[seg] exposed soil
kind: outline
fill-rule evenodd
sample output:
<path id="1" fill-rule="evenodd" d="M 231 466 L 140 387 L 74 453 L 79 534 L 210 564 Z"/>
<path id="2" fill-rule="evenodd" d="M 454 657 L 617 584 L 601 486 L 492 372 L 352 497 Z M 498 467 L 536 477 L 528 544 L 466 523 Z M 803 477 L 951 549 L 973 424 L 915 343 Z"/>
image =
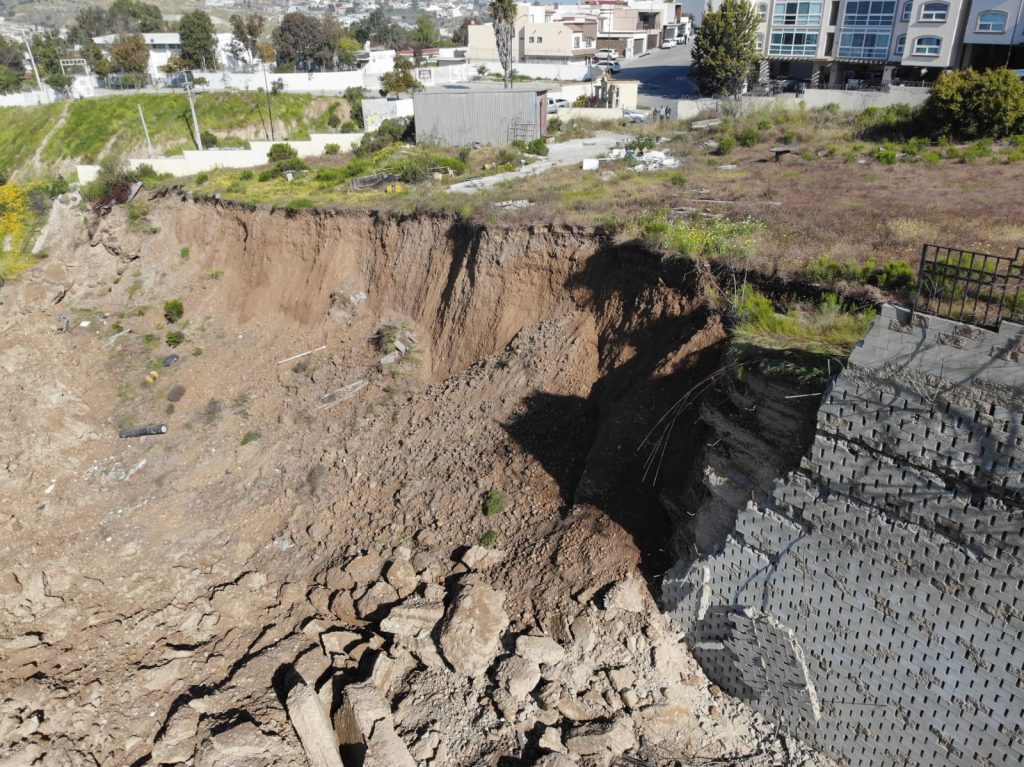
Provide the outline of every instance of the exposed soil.
<path id="1" fill-rule="evenodd" d="M 165 197 L 141 221 L 129 222 L 122 208 L 97 221 L 58 204 L 46 262 L 0 293 L 0 406 L 5 424 L 0 456 L 0 755 L 22 764 L 305 764 L 307 758 L 285 711 L 282 669 L 296 668 L 331 712 L 341 710 L 345 685 L 371 678 L 390 703 L 396 732 L 419 764 L 530 764 L 551 748 L 538 741 L 545 727 L 555 728 L 575 763 L 596 764 L 638 749 L 641 736 L 667 758 L 761 754 L 768 764 L 813 759 L 710 686 L 648 595 L 623 600 L 640 572 L 650 580 L 674 561 L 673 521 L 662 493 L 696 473 L 708 430 L 693 412 L 677 426 L 659 482 L 643 482 L 642 438 L 670 404 L 718 363 L 725 335 L 720 318 L 702 299 L 703 271 L 688 261 L 668 263 L 568 225 L 489 230 L 446 218 L 254 210 Z M 394 605 L 413 597 L 444 604 L 449 626 L 457 597 L 482 579 L 504 593 L 502 645 L 513 659 L 516 636 L 541 633 L 559 642 L 572 659 L 541 663 L 542 686 L 513 701 L 498 670 L 467 677 L 421 642 L 410 649 L 380 627 Z M 489 546 L 506 554 L 487 566 L 459 560 L 490 531 Z M 324 636 L 341 628 L 359 633 L 360 644 L 330 653 Z M 118 428 L 165 422 L 164 435 L 118 440 Z M 505 494 L 504 512 L 486 517 L 483 496 L 492 489 Z M 381 682 L 380 659 L 408 657 L 410 665 Z M 169 325 L 162 305 L 181 298 L 185 316 Z M 606 669 L 629 669 L 636 682 L 611 684 Z M 609 729 L 597 749 L 583 725 Z M 589 641 L 573 621 L 582 616 L 595 627 Z M 172 329 L 186 337 L 175 349 L 164 344 Z M 572 700 L 546 705 L 543 691 Z M 347 764 L 372 763 L 371 749 Z"/>

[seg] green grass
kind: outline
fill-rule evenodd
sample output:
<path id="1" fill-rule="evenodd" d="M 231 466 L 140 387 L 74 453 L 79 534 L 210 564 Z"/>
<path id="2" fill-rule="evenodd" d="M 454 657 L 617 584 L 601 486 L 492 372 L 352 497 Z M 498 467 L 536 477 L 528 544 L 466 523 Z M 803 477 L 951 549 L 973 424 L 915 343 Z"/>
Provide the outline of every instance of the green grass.
<path id="1" fill-rule="evenodd" d="M 672 255 L 711 258 L 721 257 L 726 258 L 740 257 L 747 254 L 764 228 L 762 223 L 753 219 L 732 220 L 724 218 L 698 216 L 669 219 L 667 211 L 644 212 L 641 218 L 641 229 L 645 238 Z"/>
<path id="2" fill-rule="evenodd" d="M 258 440 L 262 437 L 259 431 L 248 431 L 243 437 L 241 441 L 241 445 L 246 445 Z"/>
<path id="3" fill-rule="evenodd" d="M 480 543 L 482 546 L 489 547 L 494 545 L 499 536 L 498 531 L 491 529 L 482 535 L 480 539 Z"/>
<path id="4" fill-rule="evenodd" d="M 489 517 L 499 515 L 505 511 L 507 497 L 501 490 L 492 489 L 487 492 L 484 498 L 484 514 Z"/>

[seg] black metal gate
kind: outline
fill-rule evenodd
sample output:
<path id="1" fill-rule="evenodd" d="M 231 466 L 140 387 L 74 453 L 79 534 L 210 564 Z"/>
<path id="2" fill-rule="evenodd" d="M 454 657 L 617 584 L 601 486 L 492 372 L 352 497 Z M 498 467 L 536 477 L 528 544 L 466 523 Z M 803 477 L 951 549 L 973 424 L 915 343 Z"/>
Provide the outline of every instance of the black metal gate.
<path id="1" fill-rule="evenodd" d="M 1024 247 L 1019 247 L 1013 257 L 988 254 L 955 248 L 927 244 L 923 247 L 918 279 L 918 286 L 913 309 L 957 321 L 994 329 L 1003 320 L 1024 321 Z"/>

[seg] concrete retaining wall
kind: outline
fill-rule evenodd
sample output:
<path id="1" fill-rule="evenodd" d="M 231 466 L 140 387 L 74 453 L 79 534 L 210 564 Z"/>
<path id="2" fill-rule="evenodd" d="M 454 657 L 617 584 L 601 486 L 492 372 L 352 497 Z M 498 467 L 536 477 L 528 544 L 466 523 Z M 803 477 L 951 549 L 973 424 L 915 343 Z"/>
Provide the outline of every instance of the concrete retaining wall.
<path id="1" fill-rule="evenodd" d="M 563 64 L 530 62 L 515 62 L 513 68 L 517 74 L 537 79 L 542 79 L 576 81 L 582 81 L 586 75 L 589 68 L 586 63 L 576 62 Z M 478 67 L 486 66 L 489 72 L 495 74 L 501 74 L 503 70 L 499 61 L 473 60 L 470 66 L 475 75 Z"/>
<path id="2" fill-rule="evenodd" d="M 663 598 L 711 680 L 852 767 L 974 767 L 1024 763 L 1024 443 L 1024 326 L 1004 322 L 996 333 L 887 305 L 822 401 L 815 440 L 798 471 L 777 482 L 771 503 L 762 508 L 752 502 L 738 515 L 735 531 L 719 554 L 693 563 L 680 563 L 664 579 Z"/>
<path id="3" fill-rule="evenodd" d="M 620 108 L 581 108 L 569 107 L 569 108 L 558 108 L 558 116 L 564 123 L 574 119 L 604 122 L 610 122 L 621 120 L 623 116 L 623 110 Z"/>
<path id="4" fill-rule="evenodd" d="M 888 92 L 872 91 L 850 91 L 823 89 L 811 89 L 802 94 L 780 94 L 776 96 L 744 96 L 737 99 L 723 99 L 703 98 L 682 100 L 678 102 L 677 113 L 680 119 L 694 119 L 699 113 L 735 113 L 746 114 L 779 106 L 789 108 L 814 108 L 835 104 L 842 110 L 861 110 L 868 107 L 883 107 L 898 104 L 907 104 L 914 107 L 919 106 L 926 101 L 931 91 L 925 88 L 898 87 L 894 86 Z"/>
<path id="5" fill-rule="evenodd" d="M 350 87 L 363 87 L 365 80 L 364 71 L 306 73 L 267 73 L 266 80 L 263 73 L 195 72 L 194 76 L 204 78 L 208 83 L 204 88 L 210 91 L 221 91 L 230 90 L 253 91 L 265 88 L 265 83 L 270 84 L 279 79 L 284 82 L 284 92 L 291 93 L 341 93 Z"/>

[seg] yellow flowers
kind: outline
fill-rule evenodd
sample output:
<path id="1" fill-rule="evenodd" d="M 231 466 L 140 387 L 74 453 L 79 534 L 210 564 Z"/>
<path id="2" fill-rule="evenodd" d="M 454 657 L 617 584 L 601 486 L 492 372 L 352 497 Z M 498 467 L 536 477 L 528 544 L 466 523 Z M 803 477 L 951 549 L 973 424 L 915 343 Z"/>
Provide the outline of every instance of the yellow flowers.
<path id="1" fill-rule="evenodd" d="M 27 187 L 11 183 L 0 185 L 0 251 L 19 251 L 23 234 L 31 212 L 28 204 Z"/>

